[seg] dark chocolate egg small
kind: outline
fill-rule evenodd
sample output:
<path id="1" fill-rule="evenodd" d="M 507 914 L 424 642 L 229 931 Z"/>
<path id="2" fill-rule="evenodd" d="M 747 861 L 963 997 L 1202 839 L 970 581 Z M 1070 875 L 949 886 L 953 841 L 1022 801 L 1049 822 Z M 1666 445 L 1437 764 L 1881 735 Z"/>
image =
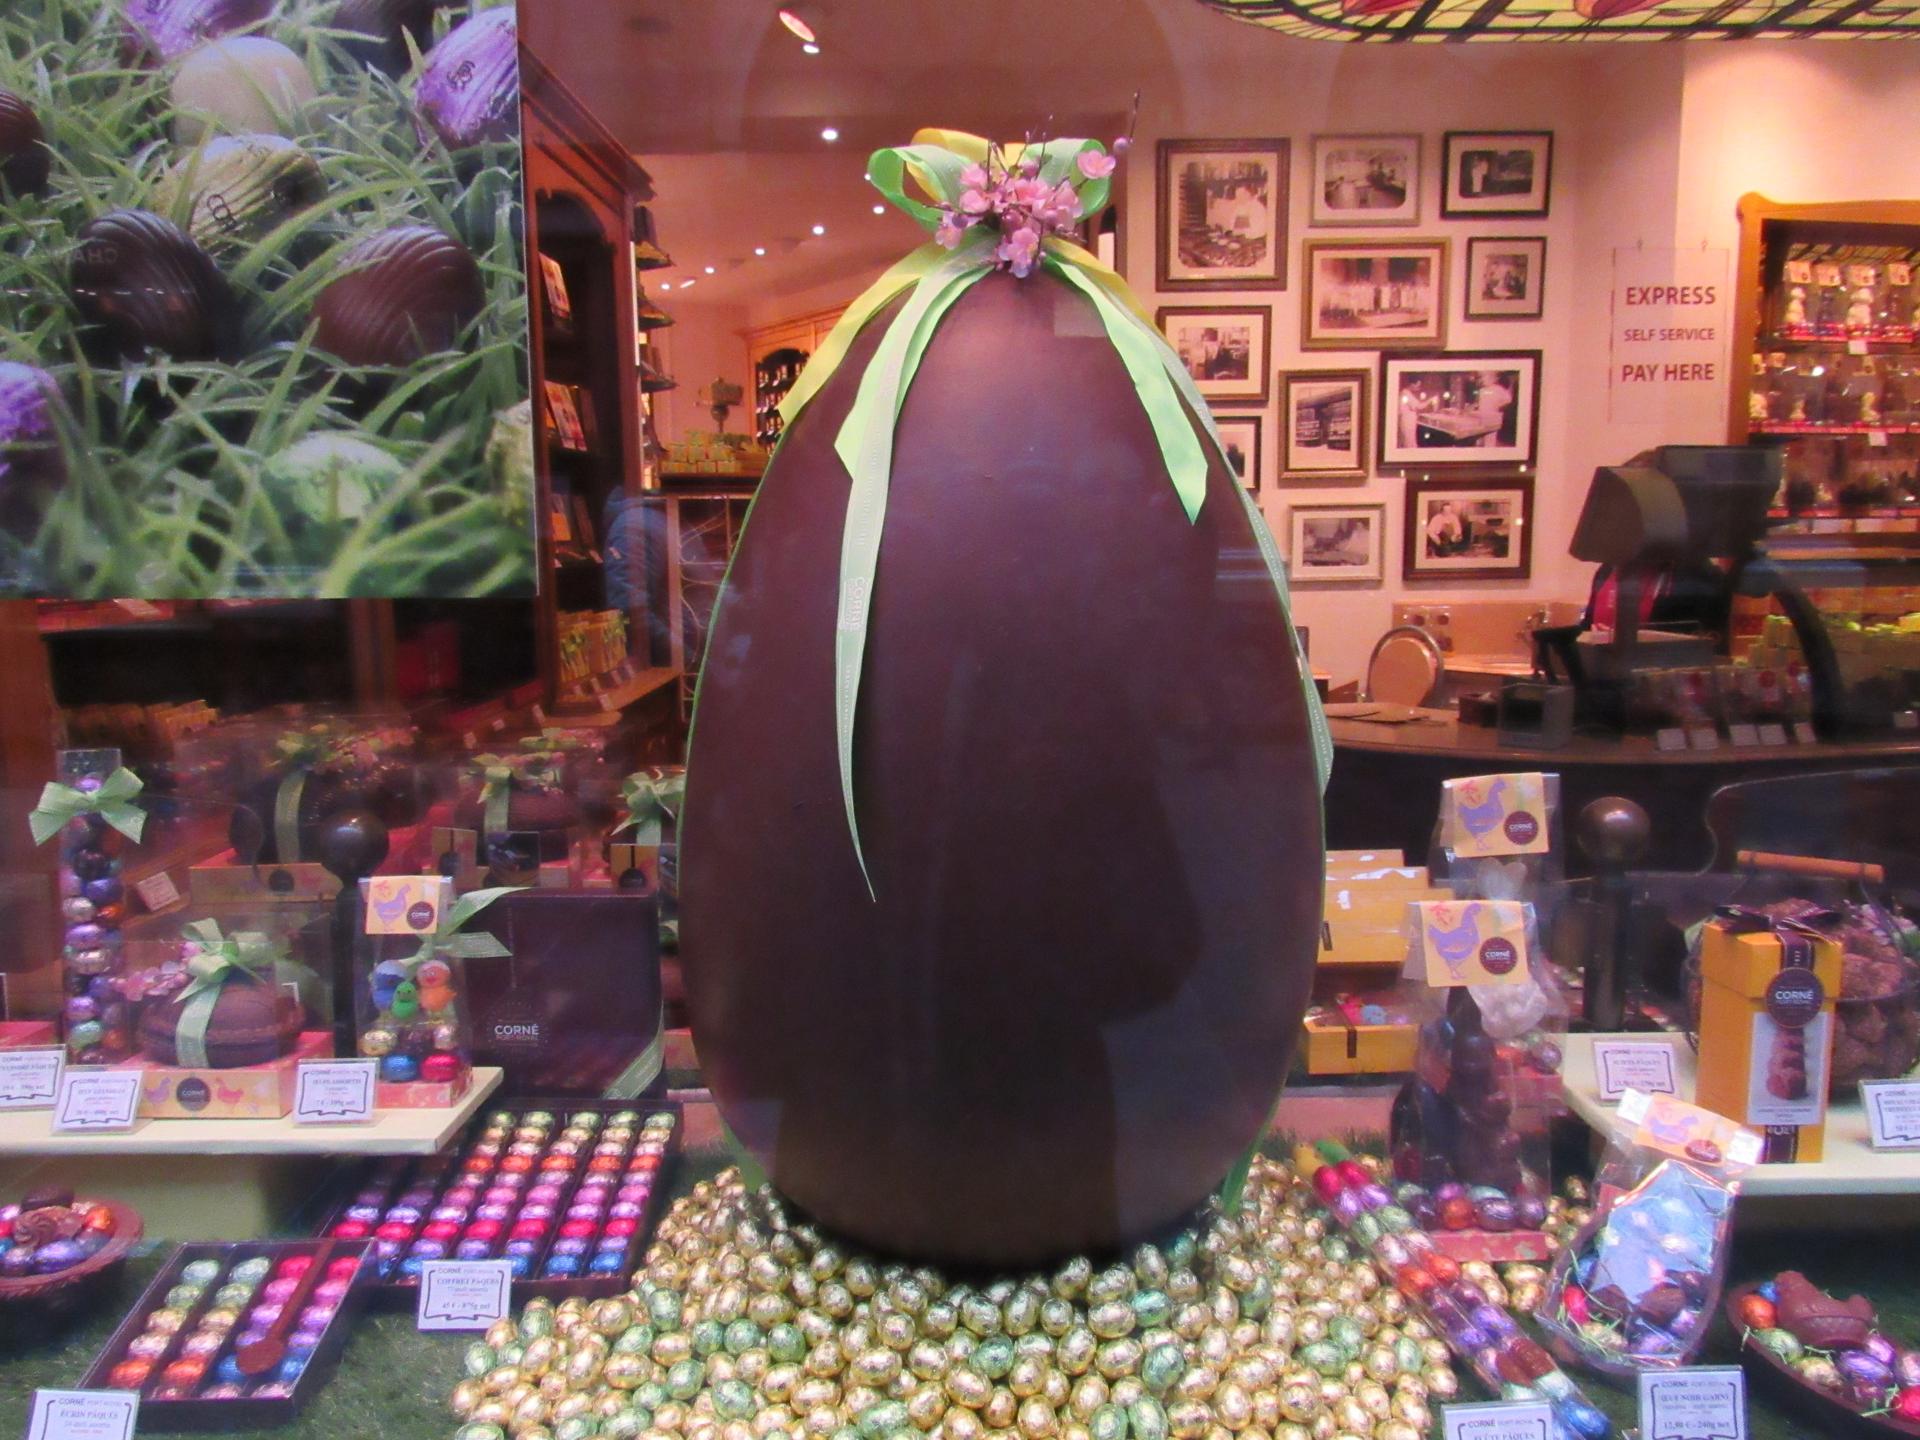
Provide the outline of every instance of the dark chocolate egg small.
<path id="1" fill-rule="evenodd" d="M 173 61 L 207 41 L 260 24 L 271 15 L 274 0 L 126 0 L 125 13 L 127 24 L 143 51 L 163 61 Z"/>
<path id="2" fill-rule="evenodd" d="M 36 194 L 45 189 L 51 175 L 52 156 L 45 143 L 44 129 L 35 110 L 25 99 L 9 91 L 0 90 L 0 186 L 15 194 Z"/>
<path id="3" fill-rule="evenodd" d="M 115 210 L 87 224 L 76 234 L 69 273 L 69 291 L 87 327 L 87 347 L 100 357 L 134 359 L 159 350 L 184 361 L 222 358 L 233 352 L 239 317 L 237 299 L 207 253 L 174 223 L 142 210 Z"/>
<path id="4" fill-rule="evenodd" d="M 347 41 L 349 51 L 362 61 L 393 75 L 404 72 L 410 66 L 409 36 L 415 48 L 423 53 L 431 48 L 434 16 L 441 0 L 340 0 L 331 20 L 334 28 L 359 38 Z"/>
<path id="5" fill-rule="evenodd" d="M 432 227 L 403 227 L 378 233 L 354 245 L 339 261 L 340 276 L 325 287 L 316 303 L 317 345 L 349 364 L 361 366 L 399 366 L 454 346 L 462 330 L 478 315 L 485 299 L 480 271 L 470 251 L 459 241 Z"/>
<path id="6" fill-rule="evenodd" d="M 458 149 L 486 142 L 512 139 L 517 132 L 519 95 L 518 50 L 514 10 L 510 5 L 481 11 L 453 29 L 426 58 L 415 91 L 415 109 L 449 147 Z"/>

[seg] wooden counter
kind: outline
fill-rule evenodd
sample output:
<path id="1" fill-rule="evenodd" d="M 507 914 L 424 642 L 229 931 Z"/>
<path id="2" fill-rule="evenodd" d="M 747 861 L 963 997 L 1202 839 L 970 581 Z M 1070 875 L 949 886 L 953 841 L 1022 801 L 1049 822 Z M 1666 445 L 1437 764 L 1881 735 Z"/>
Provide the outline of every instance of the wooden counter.
<path id="1" fill-rule="evenodd" d="M 1653 845 L 1639 869 L 1688 870 L 1701 868 L 1711 859 L 1711 842 L 1702 822 L 1708 797 L 1723 784 L 1766 776 L 1887 765 L 1920 765 L 1920 737 L 1697 751 L 1660 751 L 1649 737 L 1574 737 L 1564 748 L 1544 750 L 1503 745 L 1494 729 L 1460 725 L 1451 712 L 1432 710 L 1421 723 L 1390 725 L 1350 719 L 1329 720 L 1336 756 L 1327 794 L 1327 844 L 1334 848 L 1403 847 L 1410 858 L 1427 855 L 1443 779 L 1508 770 L 1545 770 L 1561 774 L 1564 814 L 1569 818 L 1590 800 L 1608 794 L 1626 795 L 1646 808 L 1653 821 Z M 1568 847 L 1568 873 L 1584 873 L 1582 857 Z"/>

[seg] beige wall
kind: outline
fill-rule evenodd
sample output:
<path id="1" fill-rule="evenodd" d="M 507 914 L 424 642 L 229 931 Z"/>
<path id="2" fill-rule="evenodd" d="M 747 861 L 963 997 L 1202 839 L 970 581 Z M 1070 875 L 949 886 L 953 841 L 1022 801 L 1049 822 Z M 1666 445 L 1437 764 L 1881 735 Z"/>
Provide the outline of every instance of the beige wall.
<path id="1" fill-rule="evenodd" d="M 737 432 L 751 431 L 752 376 L 744 334 L 749 322 L 745 305 L 717 305 L 676 299 L 669 295 L 650 296 L 672 313 L 675 323 L 664 331 L 656 331 L 668 372 L 679 382 L 678 389 L 663 393 L 656 401 L 655 420 L 660 440 L 668 445 L 684 438 L 689 430 L 713 430 L 714 422 L 702 393 L 717 376 L 739 383 L 747 397 L 729 414 L 728 429 Z"/>

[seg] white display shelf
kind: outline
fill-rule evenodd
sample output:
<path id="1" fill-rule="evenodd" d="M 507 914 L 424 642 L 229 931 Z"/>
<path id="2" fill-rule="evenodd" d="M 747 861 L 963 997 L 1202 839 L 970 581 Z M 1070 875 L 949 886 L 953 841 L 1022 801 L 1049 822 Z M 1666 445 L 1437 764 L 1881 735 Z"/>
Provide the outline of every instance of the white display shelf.
<path id="1" fill-rule="evenodd" d="M 380 1110 L 371 1124 L 330 1126 L 296 1125 L 289 1119 L 157 1119 L 140 1121 L 132 1131 L 103 1134 L 56 1135 L 51 1132 L 51 1110 L 0 1113 L 0 1157 L 149 1156 L 189 1156 L 429 1155 L 446 1146 L 501 1083 L 503 1071 L 496 1067 L 475 1067 L 467 1093 L 452 1107 Z"/>
<path id="2" fill-rule="evenodd" d="M 1898 1195 L 1920 1193 L 1920 1150 L 1872 1150 L 1865 1111 L 1857 1100 L 1830 1107 L 1821 1162 L 1760 1165 L 1747 1172 L 1742 1184 L 1743 1200 L 1776 1197 L 1811 1198 L 1825 1196 Z M 1612 1124 L 1614 1105 L 1601 1101 L 1592 1050 L 1596 1040 L 1665 1041 L 1673 1045 L 1679 1097 L 1692 1100 L 1697 1060 L 1684 1036 L 1636 1032 L 1629 1034 L 1569 1034 L 1565 1039 L 1563 1077 L 1571 1109 L 1603 1136 Z"/>

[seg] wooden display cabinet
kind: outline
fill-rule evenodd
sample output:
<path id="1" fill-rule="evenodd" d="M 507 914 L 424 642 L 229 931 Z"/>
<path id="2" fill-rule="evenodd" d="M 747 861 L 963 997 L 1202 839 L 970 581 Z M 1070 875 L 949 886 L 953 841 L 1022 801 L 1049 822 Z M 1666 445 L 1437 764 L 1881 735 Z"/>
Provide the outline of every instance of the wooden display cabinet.
<path id="1" fill-rule="evenodd" d="M 759 444 L 770 447 L 778 442 L 782 425 L 776 410 L 807 361 L 824 342 L 844 312 L 844 305 L 806 314 L 747 332 L 748 348 L 754 375 L 754 428 Z"/>

